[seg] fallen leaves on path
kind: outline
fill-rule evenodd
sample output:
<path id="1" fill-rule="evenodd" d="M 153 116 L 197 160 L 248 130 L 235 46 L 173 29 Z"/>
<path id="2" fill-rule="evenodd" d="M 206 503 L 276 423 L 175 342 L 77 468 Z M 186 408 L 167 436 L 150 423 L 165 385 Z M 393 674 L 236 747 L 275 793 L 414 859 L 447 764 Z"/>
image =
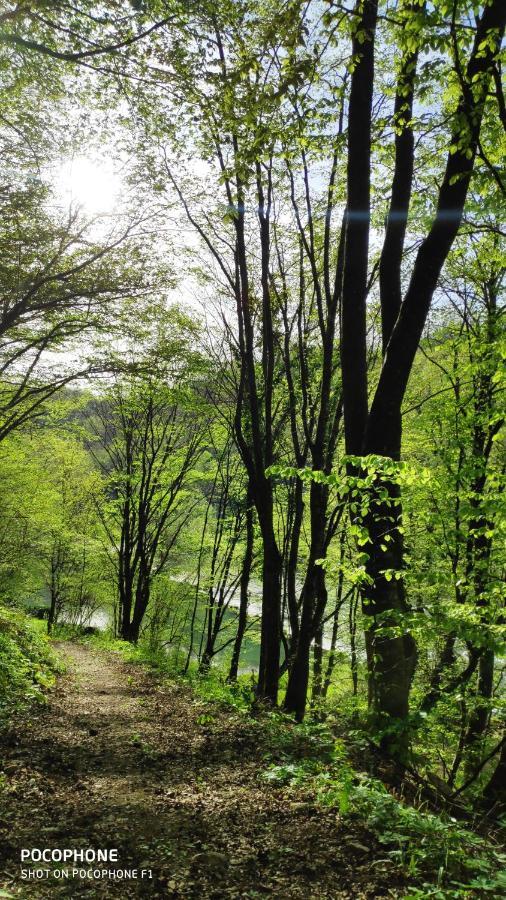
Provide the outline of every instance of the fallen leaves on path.
<path id="1" fill-rule="evenodd" d="M 150 674 L 122 662 L 118 657 L 73 644 L 60 645 L 70 667 L 50 696 L 48 705 L 19 721 L 3 739 L 2 756 L 6 785 L 0 799 L 0 851 L 3 858 L 0 896 L 35 898 L 113 897 L 194 898 L 200 900 L 271 897 L 281 900 L 350 900 L 402 896 L 399 879 L 382 857 L 382 851 L 362 826 L 341 822 L 334 810 L 317 808 L 310 797 L 287 792 L 260 779 L 269 753 L 269 737 L 259 721 L 194 697 L 186 683 L 159 681 Z M 152 869 L 151 881 L 25 880 L 20 877 L 20 848 L 119 848 L 117 869 Z"/>

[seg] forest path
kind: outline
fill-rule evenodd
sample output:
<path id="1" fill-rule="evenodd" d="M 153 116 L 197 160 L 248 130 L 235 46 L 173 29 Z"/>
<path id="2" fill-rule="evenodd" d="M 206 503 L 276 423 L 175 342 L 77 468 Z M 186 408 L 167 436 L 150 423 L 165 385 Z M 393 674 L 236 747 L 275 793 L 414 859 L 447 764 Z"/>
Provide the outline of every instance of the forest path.
<path id="1" fill-rule="evenodd" d="M 158 680 L 143 670 L 125 663 L 115 654 L 92 650 L 74 643 L 58 644 L 68 667 L 46 705 L 22 718 L 5 737 L 2 754 L 9 785 L 0 800 L 0 884 L 8 896 L 27 898 L 89 897 L 216 898 L 333 898 L 402 897 L 380 862 L 381 850 L 373 846 L 367 833 L 340 822 L 334 811 L 317 809 L 307 798 L 287 793 L 257 777 L 268 765 L 269 753 L 255 720 L 195 697 L 186 684 Z M 31 848 L 118 848 L 118 863 L 85 865 L 84 869 L 152 869 L 152 880 L 57 880 L 52 873 L 47 880 L 30 881 L 21 879 L 20 849 Z M 45 863 L 30 868 L 48 868 Z"/>

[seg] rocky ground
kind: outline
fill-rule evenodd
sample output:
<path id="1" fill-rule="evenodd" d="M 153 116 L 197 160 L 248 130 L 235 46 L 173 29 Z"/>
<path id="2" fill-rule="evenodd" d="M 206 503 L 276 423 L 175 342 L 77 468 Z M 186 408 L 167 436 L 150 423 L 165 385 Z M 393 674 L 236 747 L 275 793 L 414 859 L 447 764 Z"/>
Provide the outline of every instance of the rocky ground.
<path id="1" fill-rule="evenodd" d="M 0 897 L 46 898 L 77 897 L 230 898 L 354 898 L 403 897 L 405 890 L 370 834 L 359 825 L 341 822 L 335 811 L 318 809 L 306 795 L 276 787 L 261 778 L 270 757 L 269 738 L 255 719 L 197 698 L 186 684 L 162 681 L 114 655 L 69 643 L 58 645 L 68 667 L 51 694 L 47 706 L 33 710 L 4 735 L 0 759 L 5 778 L 0 800 Z M 20 848 L 118 848 L 118 862 L 104 868 L 151 870 L 152 878 L 129 880 L 57 879 L 51 870 L 62 870 L 63 864 L 31 864 L 31 869 L 50 868 L 50 876 L 37 881 L 21 879 Z M 86 871 L 104 867 L 104 863 L 84 866 Z"/>

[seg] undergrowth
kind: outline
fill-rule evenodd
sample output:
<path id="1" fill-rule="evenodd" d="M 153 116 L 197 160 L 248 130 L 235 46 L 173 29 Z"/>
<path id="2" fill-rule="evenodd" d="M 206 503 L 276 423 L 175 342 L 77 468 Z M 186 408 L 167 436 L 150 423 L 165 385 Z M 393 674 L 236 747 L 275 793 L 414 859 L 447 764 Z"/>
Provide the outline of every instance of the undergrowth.
<path id="1" fill-rule="evenodd" d="M 384 849 L 385 859 L 395 864 L 414 885 L 405 896 L 406 900 L 429 898 L 445 900 L 481 897 L 499 898 L 506 896 L 506 852 L 448 815 L 436 814 L 414 807 L 391 793 L 380 780 L 356 769 L 350 761 L 348 749 L 343 741 L 335 741 L 329 753 L 330 734 L 321 732 L 318 739 L 326 739 L 326 753 L 300 758 L 288 752 L 282 761 L 271 763 L 259 777 L 277 786 L 284 786 L 288 793 L 302 788 L 311 793 L 318 805 L 334 808 L 342 820 L 358 821 L 369 830 Z M 306 731 L 311 733 L 311 725 L 306 725 Z"/>
<path id="2" fill-rule="evenodd" d="M 153 653 L 141 645 L 136 647 L 100 633 L 85 640 L 95 647 L 119 653 L 126 661 L 150 667 L 163 676 L 185 681 L 197 696 L 209 703 L 231 708 L 242 715 L 254 714 L 256 727 L 265 749 L 265 769 L 258 774 L 260 778 L 285 791 L 288 797 L 302 790 L 317 806 L 334 808 L 340 819 L 367 829 L 381 848 L 381 861 L 401 870 L 411 885 L 404 900 L 466 900 L 477 897 L 500 898 L 506 896 L 506 854 L 497 846 L 450 816 L 417 808 L 390 792 L 380 780 L 358 769 L 350 760 L 360 755 L 360 732 L 352 729 L 341 739 L 336 740 L 335 729 L 326 722 L 307 721 L 298 725 L 289 717 L 279 712 L 255 707 L 251 676 L 242 676 L 234 683 L 227 682 L 224 672 L 214 666 L 203 675 L 192 665 L 183 679 L 181 675 L 181 660 L 164 652 Z"/>
<path id="3" fill-rule="evenodd" d="M 34 619 L 18 610 L 8 609 L 0 604 L 0 727 L 14 714 L 34 702 L 43 702 L 46 690 L 53 685 L 56 672 L 61 668 L 45 633 L 46 624 Z"/>

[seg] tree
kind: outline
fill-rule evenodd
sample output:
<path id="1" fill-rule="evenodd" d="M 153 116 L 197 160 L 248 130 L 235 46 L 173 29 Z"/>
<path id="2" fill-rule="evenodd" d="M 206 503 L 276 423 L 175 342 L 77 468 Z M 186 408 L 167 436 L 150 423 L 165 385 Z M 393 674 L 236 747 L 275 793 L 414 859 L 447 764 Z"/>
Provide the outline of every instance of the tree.
<path id="1" fill-rule="evenodd" d="M 42 556 L 45 562 L 45 584 L 49 593 L 48 634 L 62 620 L 74 624 L 85 625 L 105 598 L 100 572 L 102 560 L 99 523 L 95 504 L 96 496 L 100 488 L 99 479 L 93 469 L 91 459 L 77 441 L 70 438 L 61 438 L 47 434 L 43 445 L 38 452 L 40 469 L 45 472 L 45 481 L 52 491 L 54 508 L 44 523 L 43 551 Z"/>
<path id="2" fill-rule="evenodd" d="M 383 254 L 383 276 L 380 282 L 383 343 L 383 365 L 369 409 L 367 394 L 366 296 L 371 209 L 370 190 L 372 109 L 374 81 L 375 39 L 378 10 L 377 0 L 366 0 L 355 7 L 353 30 L 353 71 L 351 77 L 348 128 L 348 176 L 343 291 L 341 365 L 342 369 L 346 450 L 353 455 L 379 454 L 397 461 L 401 456 L 402 402 L 431 303 L 443 267 L 459 229 L 476 156 L 488 93 L 504 31 L 506 13 L 501 2 L 488 3 L 476 21 L 473 43 L 464 66 L 460 57 L 454 61 L 459 79 L 451 131 L 448 141 L 446 166 L 440 184 L 434 218 L 418 250 L 401 306 L 397 309 L 400 292 L 391 285 L 400 285 L 403 237 L 395 225 L 397 249 L 395 254 L 388 248 L 394 229 L 387 229 Z M 416 662 L 416 651 L 413 639 L 402 622 L 408 608 L 402 579 L 386 579 L 384 572 L 403 568 L 403 546 L 400 499 L 394 486 L 387 480 L 383 486 L 388 491 L 384 505 L 376 504 L 366 524 L 370 535 L 368 573 L 372 582 L 364 598 L 364 614 L 369 617 L 369 660 L 374 710 L 380 720 L 401 723 L 407 721 L 410 688 Z M 388 221 L 405 221 L 410 206 L 410 184 L 400 186 L 413 155 L 413 144 L 408 135 L 406 152 L 397 144 Z M 411 81 L 405 78 L 416 64 L 411 45 L 406 47 L 397 77 L 398 93 L 410 103 Z M 383 738 L 385 746 L 394 746 L 400 737 L 388 731 Z M 410 122 L 399 119 L 396 126 L 402 131 L 412 128 Z M 408 21 L 414 10 L 407 7 L 404 14 Z M 385 545 L 384 532 L 390 533 L 390 541 Z"/>
<path id="3" fill-rule="evenodd" d="M 105 601 L 107 591 L 101 571 L 102 555 L 95 501 L 99 480 L 87 453 L 73 434 L 56 434 L 55 422 L 63 423 L 57 409 L 53 408 L 54 419 L 33 429 L 31 433 L 12 435 L 3 442 L 1 460 L 4 533 L 1 542 L 1 580 L 2 596 L 14 603 L 36 602 L 38 595 L 40 607 L 45 594 L 49 595 L 48 628 L 50 632 L 63 614 L 66 621 L 76 624 L 84 624 L 96 608 Z"/>
<path id="4" fill-rule="evenodd" d="M 241 461 L 234 452 L 233 443 L 229 435 L 222 452 L 217 454 L 216 464 L 217 473 L 208 502 L 214 507 L 215 522 L 207 582 L 207 598 L 203 628 L 202 650 L 199 669 L 204 672 L 209 669 L 214 656 L 230 644 L 234 643 L 234 659 L 231 665 L 232 678 L 236 675 L 242 641 L 246 627 L 249 577 L 252 559 L 252 534 L 251 511 L 247 509 L 241 475 L 243 475 Z M 238 586 L 241 590 L 239 611 L 235 638 L 224 635 L 222 645 L 217 647 L 218 638 L 224 629 L 226 616 Z M 242 558 L 239 554 L 240 541 L 246 525 L 246 548 Z"/>
<path id="5" fill-rule="evenodd" d="M 440 636 L 436 655 L 419 709 L 425 715 L 456 692 L 462 699 L 459 745 L 451 767 L 451 782 L 455 780 L 463 762 L 468 775 L 485 749 L 487 735 L 492 736 L 495 729 L 491 714 L 496 653 L 500 645 L 504 600 L 502 586 L 504 559 L 502 544 L 504 456 L 500 442 L 505 421 L 501 369 L 502 318 L 499 301 L 504 277 L 504 258 L 497 235 L 474 236 L 471 242 L 460 239 L 451 255 L 442 285 L 450 303 L 422 343 L 424 371 L 429 365 L 432 378 L 428 397 L 415 404 L 417 421 L 408 430 L 408 442 L 421 428 L 430 433 L 430 442 L 425 438 L 420 455 L 430 466 L 430 499 L 424 514 L 428 537 L 413 546 L 415 578 L 420 578 L 424 565 L 431 567 L 433 582 L 442 586 L 434 600 L 420 596 L 419 603 L 431 607 L 431 615 Z M 418 363 L 419 383 L 422 365 Z"/>
<path id="6" fill-rule="evenodd" d="M 147 274 L 130 260 L 136 256 L 132 238 L 133 222 L 107 239 L 98 240 L 90 223 L 83 222 L 76 210 L 70 211 L 67 219 L 55 220 L 47 210 L 47 190 L 40 184 L 17 190 L 6 185 L 1 196 L 0 241 L 3 263 L 0 275 L 0 289 L 2 300 L 0 320 L 0 440 L 35 416 L 42 415 L 47 401 L 66 385 L 107 363 L 99 360 L 90 342 L 86 353 L 82 350 L 85 338 L 88 342 L 125 324 L 124 307 L 136 297 L 141 302 L 151 291 Z"/>
<path id="7" fill-rule="evenodd" d="M 107 364 L 95 346 L 105 334 L 123 334 L 132 315 L 134 301 L 148 316 L 147 301 L 154 297 L 155 269 L 139 251 L 149 239 L 142 215 L 130 209 L 117 215 L 115 221 L 91 220 L 76 206 L 63 210 L 62 201 L 51 182 L 52 170 L 57 170 L 71 142 L 70 107 L 91 98 L 82 85 L 66 80 L 66 68 L 35 51 L 20 33 L 27 26 L 50 33 L 57 23 L 36 8 L 14 7 L 0 16 L 0 66 L 3 74 L 0 92 L 0 248 L 2 260 L 0 275 L 0 439 L 42 413 L 46 402 L 67 384 Z M 87 24 L 82 40 L 93 31 L 91 9 L 83 3 L 81 25 Z M 167 284 L 167 267 L 163 267 L 163 284 Z M 80 130 L 79 143 L 86 136 Z"/>
<path id="8" fill-rule="evenodd" d="M 165 177 L 185 211 L 186 216 L 210 254 L 234 308 L 235 328 L 228 330 L 237 367 L 234 425 L 236 442 L 244 464 L 262 536 L 263 553 L 262 572 L 262 625 L 258 695 L 274 703 L 277 698 L 281 635 L 281 599 L 282 557 L 276 536 L 273 485 L 265 471 L 275 462 L 276 411 L 274 401 L 276 347 L 269 271 L 271 252 L 271 223 L 273 198 L 272 141 L 266 123 L 276 115 L 277 100 L 268 98 L 269 85 L 241 79 L 241 67 L 254 65 L 250 45 L 264 55 L 276 40 L 271 21 L 249 19 L 243 4 L 226 4 L 217 15 L 214 9 L 198 17 L 196 32 L 191 28 L 176 57 L 163 41 L 157 50 L 160 60 L 172 59 L 186 127 L 212 164 L 223 201 L 226 236 L 217 235 L 204 203 L 193 204 L 181 179 L 175 176 L 168 150 L 162 157 L 164 170 L 160 170 L 160 157 L 149 160 L 158 185 Z M 164 118 L 163 132 L 171 138 L 173 109 L 161 109 L 155 118 Z M 284 29 L 289 28 L 289 16 L 279 10 Z M 254 236 L 256 258 L 248 251 L 252 232 Z M 266 122 L 262 108 L 261 102 L 266 101 Z M 200 53 L 193 52 L 196 39 Z M 252 220 L 251 209 L 259 213 Z"/>
<path id="9" fill-rule="evenodd" d="M 136 642 L 149 603 L 153 579 L 167 568 L 172 550 L 179 535 L 191 516 L 198 499 L 192 498 L 188 484 L 196 477 L 193 468 L 202 452 L 201 424 L 190 397 L 183 389 L 172 388 L 153 378 L 119 381 L 105 397 L 94 404 L 94 438 L 93 454 L 106 479 L 106 495 L 100 506 L 100 515 L 114 556 L 119 602 L 119 633 L 125 640 Z"/>

